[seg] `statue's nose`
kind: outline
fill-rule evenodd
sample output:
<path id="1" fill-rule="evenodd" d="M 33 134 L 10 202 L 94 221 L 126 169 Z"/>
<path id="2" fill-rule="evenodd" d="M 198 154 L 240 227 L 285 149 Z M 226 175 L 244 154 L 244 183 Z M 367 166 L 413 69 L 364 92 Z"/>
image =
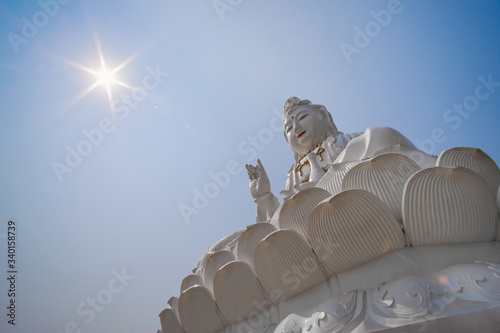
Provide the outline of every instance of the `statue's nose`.
<path id="1" fill-rule="evenodd" d="M 302 128 L 297 121 L 294 121 L 293 125 L 294 131 L 294 133 L 298 134 L 299 133 L 302 131 Z"/>

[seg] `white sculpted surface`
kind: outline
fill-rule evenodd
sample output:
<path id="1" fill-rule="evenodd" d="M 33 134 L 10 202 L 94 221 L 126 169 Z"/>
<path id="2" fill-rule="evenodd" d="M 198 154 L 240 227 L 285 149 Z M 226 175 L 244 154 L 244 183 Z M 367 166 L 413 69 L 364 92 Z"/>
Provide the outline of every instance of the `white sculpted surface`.
<path id="1" fill-rule="evenodd" d="M 444 151 L 439 155 L 436 166 L 450 167 L 461 166 L 472 170 L 479 174 L 489 185 L 493 194 L 496 194 L 500 184 L 500 170 L 494 161 L 480 149 L 461 147 L 454 148 L 451 148 Z"/>
<path id="2" fill-rule="evenodd" d="M 325 190 L 318 188 L 310 188 L 299 192 L 291 197 L 284 203 L 279 215 L 279 223 L 280 229 L 291 229 L 297 231 L 306 239 L 308 239 L 308 219 L 311 213 L 320 202 L 331 196 L 331 194 Z"/>
<path id="3" fill-rule="evenodd" d="M 283 200 L 281 203 L 271 216 L 272 217 L 265 222 L 264 223 L 268 222 L 270 224 L 274 226 L 278 229 L 279 229 L 279 218 L 281 210 L 286 200 Z"/>
<path id="4" fill-rule="evenodd" d="M 315 254 L 305 239 L 296 231 L 283 229 L 274 232 L 270 234 L 259 243 L 256 249 L 254 259 L 255 269 L 258 278 L 264 288 L 273 300 L 278 302 L 287 299 L 320 283 L 326 280 L 326 278 Z"/>
<path id="5" fill-rule="evenodd" d="M 330 114 L 323 105 L 313 105 L 309 100 L 301 100 L 296 97 L 292 97 L 285 102 L 284 110 L 285 136 L 296 162 L 289 170 L 286 187 L 281 193 L 286 199 L 302 189 L 317 185 L 323 177 L 332 164 L 354 161 L 360 161 L 372 156 L 379 150 L 399 144 L 414 148 L 413 144 L 400 133 L 393 129 L 385 127 L 375 127 L 369 128 L 363 133 L 344 134 L 337 129 Z M 246 165 L 250 181 L 250 192 L 256 204 L 257 222 L 269 220 L 279 205 L 277 198 L 271 193 L 271 184 L 262 164 L 259 159 L 256 166 Z"/>
<path id="6" fill-rule="evenodd" d="M 166 308 L 159 314 L 162 331 L 164 333 L 183 333 L 183 330 L 179 320 L 178 315 L 172 308 Z"/>
<path id="7" fill-rule="evenodd" d="M 478 318 L 485 318 L 474 322 L 478 332 L 498 328 L 490 318 L 500 317 L 500 252 L 498 219 L 500 214 L 500 169 L 486 154 L 475 148 L 448 149 L 437 157 L 418 151 L 400 132 L 384 127 L 369 128 L 363 133 L 344 134 L 338 131 L 326 107 L 291 97 L 284 106 L 285 134 L 295 160 L 289 171 L 282 204 L 272 193 L 270 181 L 259 159 L 256 166 L 247 165 L 251 192 L 256 208 L 257 223 L 226 237 L 209 247 L 191 274 L 182 281 L 180 298 L 169 299 L 169 307 L 160 313 L 161 333 L 326 332 L 422 331 L 428 325 L 434 332 L 443 318 L 447 324 Z"/>
<path id="8" fill-rule="evenodd" d="M 173 309 L 177 316 L 178 316 L 178 297 L 176 296 L 172 296 L 167 302 L 171 309 Z"/>
<path id="9" fill-rule="evenodd" d="M 365 292 L 354 291 L 349 293 L 332 298 L 320 304 L 316 308 L 300 312 L 299 314 L 292 314 L 288 316 L 275 328 L 274 333 L 303 332 L 349 332 L 356 328 L 363 320 L 365 313 Z"/>
<path id="10" fill-rule="evenodd" d="M 315 252 L 328 272 L 328 276 L 343 272 L 363 263 L 376 258 L 387 252 L 404 247 L 406 242 L 402 231 L 397 221 L 381 200 L 371 193 L 358 189 L 344 191 L 318 205 L 311 215 L 309 222 L 309 240 Z"/>
<path id="11" fill-rule="evenodd" d="M 254 256 L 255 250 L 259 242 L 271 233 L 278 229 L 272 224 L 268 223 L 258 223 L 248 227 L 241 235 L 239 239 L 237 247 L 237 251 L 238 259 L 244 261 L 248 263 L 254 268 Z"/>
<path id="12" fill-rule="evenodd" d="M 204 285 L 203 279 L 200 275 L 196 274 L 191 274 L 186 277 L 183 280 L 181 284 L 180 292 L 182 293 L 183 292 L 189 288 L 193 286 L 200 285 Z"/>
<path id="13" fill-rule="evenodd" d="M 271 305 L 271 301 L 262 288 L 252 268 L 248 263 L 241 261 L 233 261 L 223 266 L 218 272 L 214 281 L 214 295 L 218 306 L 224 316 L 230 323 L 235 324 L 245 319 L 250 316 L 258 313 Z"/>
<path id="14" fill-rule="evenodd" d="M 436 166 L 437 156 L 427 154 L 415 148 L 407 146 L 403 144 L 398 144 L 393 146 L 382 149 L 376 152 L 373 156 L 378 156 L 386 154 L 394 154 L 403 155 L 411 159 L 420 166 L 421 169 L 423 169 Z"/>
<path id="15" fill-rule="evenodd" d="M 214 244 L 208 248 L 202 257 L 198 262 L 197 267 L 193 269 L 193 273 L 196 273 L 203 276 L 203 268 L 205 267 L 210 256 L 216 252 L 222 250 L 230 250 L 234 248 L 238 240 L 238 238 L 243 231 L 244 230 L 239 230 L 221 239 Z"/>
<path id="16" fill-rule="evenodd" d="M 343 151 L 337 158 L 335 161 L 337 163 L 349 161 L 356 161 L 365 159 L 373 156 L 382 149 L 396 145 L 405 145 L 415 149 L 413 144 L 399 132 L 391 128 L 385 127 L 370 127 L 361 135 L 352 139 Z"/>
<path id="17" fill-rule="evenodd" d="M 316 187 L 324 189 L 328 191 L 332 195 L 336 195 L 342 191 L 342 183 L 345 176 L 352 168 L 362 161 L 352 161 L 350 162 L 336 163 L 332 165 L 321 180 L 317 183 Z"/>
<path id="18" fill-rule="evenodd" d="M 476 173 L 466 168 L 461 167 L 453 168 L 436 167 L 422 170 L 413 175 L 406 183 L 403 201 L 403 220 L 407 236 L 411 245 L 415 246 L 433 244 L 454 244 L 471 242 L 494 241 L 498 223 L 498 210 L 495 206 L 495 200 L 486 182 Z"/>
<path id="19" fill-rule="evenodd" d="M 219 269 L 226 264 L 235 260 L 236 259 L 233 253 L 227 250 L 221 250 L 214 253 L 208 258 L 204 271 L 204 282 L 206 287 L 213 293 L 213 282 L 216 274 Z"/>
<path id="20" fill-rule="evenodd" d="M 408 178 L 421 168 L 412 160 L 406 156 L 394 154 L 384 154 L 362 163 L 355 166 L 346 174 L 342 182 L 342 190 L 353 189 L 364 189 L 378 196 L 389 208 L 399 223 L 402 223 L 402 219 L 401 206 L 404 186 Z"/>
<path id="21" fill-rule="evenodd" d="M 209 333 L 216 332 L 227 325 L 227 321 L 222 316 L 210 291 L 206 288 L 202 286 L 195 286 L 188 289 L 182 293 L 179 299 L 179 315 L 181 323 L 185 333 Z"/>
<path id="22" fill-rule="evenodd" d="M 491 263 L 481 262 L 469 263 L 471 264 L 454 265 L 429 275 L 407 276 L 368 290 L 354 291 L 345 294 L 332 297 L 312 309 L 306 309 L 289 315 L 275 328 L 274 332 L 315 332 L 319 333 L 334 332 L 368 332 L 383 331 L 387 328 L 400 327 L 399 332 L 405 332 L 405 325 L 420 323 L 415 330 L 408 330 L 412 332 L 426 332 L 427 325 L 425 321 L 445 317 L 459 316 L 468 312 L 476 312 L 493 307 L 500 307 L 500 266 Z M 484 332 L 478 327 L 480 332 Z"/>

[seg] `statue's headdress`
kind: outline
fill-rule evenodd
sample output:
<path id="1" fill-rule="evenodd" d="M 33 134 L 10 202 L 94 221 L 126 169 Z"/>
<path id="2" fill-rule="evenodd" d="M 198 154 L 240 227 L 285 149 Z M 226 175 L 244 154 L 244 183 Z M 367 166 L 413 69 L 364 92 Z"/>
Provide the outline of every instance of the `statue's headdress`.
<path id="1" fill-rule="evenodd" d="M 285 120 L 289 113 L 296 109 L 297 107 L 304 106 L 308 106 L 320 112 L 326 119 L 328 121 L 327 126 L 329 130 L 329 135 L 327 136 L 334 135 L 344 134 L 339 131 L 334 123 L 331 115 L 328 111 L 325 106 L 321 105 L 313 104 L 309 100 L 305 99 L 306 100 L 301 100 L 297 97 L 290 97 L 285 103 L 283 110 L 283 115 Z"/>
<path id="2" fill-rule="evenodd" d="M 301 100 L 297 97 L 291 97 L 286 101 L 284 106 L 283 109 L 283 115 L 285 120 L 289 113 L 295 109 L 300 106 L 311 105 L 312 103 L 308 100 Z"/>

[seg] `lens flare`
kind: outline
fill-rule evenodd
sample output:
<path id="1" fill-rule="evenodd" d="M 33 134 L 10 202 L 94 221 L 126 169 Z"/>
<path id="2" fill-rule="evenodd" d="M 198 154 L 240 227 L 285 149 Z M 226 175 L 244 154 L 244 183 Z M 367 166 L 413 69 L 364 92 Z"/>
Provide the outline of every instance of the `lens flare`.
<path id="1" fill-rule="evenodd" d="M 118 79 L 115 75 L 124 68 L 138 56 L 138 52 L 132 55 L 126 59 L 117 66 L 113 68 L 107 67 L 101 45 L 97 33 L 94 39 L 100 64 L 100 68 L 96 70 L 71 61 L 64 60 L 70 65 L 91 74 L 95 76 L 96 81 L 91 85 L 78 94 L 73 103 L 75 103 L 82 98 L 101 85 L 106 89 L 109 105 L 112 112 L 114 111 L 114 107 L 112 91 L 112 87 L 115 85 L 125 87 L 131 90 L 135 90 L 135 88 Z"/>

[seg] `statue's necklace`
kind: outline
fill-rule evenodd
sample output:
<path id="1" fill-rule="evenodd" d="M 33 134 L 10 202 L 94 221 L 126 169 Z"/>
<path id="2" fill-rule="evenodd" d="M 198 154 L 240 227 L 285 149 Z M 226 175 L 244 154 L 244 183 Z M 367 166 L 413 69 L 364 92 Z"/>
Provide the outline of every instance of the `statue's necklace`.
<path id="1" fill-rule="evenodd" d="M 305 157 L 310 153 L 315 151 L 315 155 L 319 156 L 319 160 L 322 161 L 324 160 L 322 156 L 322 154 L 325 150 L 322 146 L 323 142 L 313 147 L 297 161 L 295 171 L 299 173 L 299 176 L 303 176 L 302 169 L 305 165 L 310 165 L 310 161 Z M 302 163 L 300 162 L 303 161 Z"/>

